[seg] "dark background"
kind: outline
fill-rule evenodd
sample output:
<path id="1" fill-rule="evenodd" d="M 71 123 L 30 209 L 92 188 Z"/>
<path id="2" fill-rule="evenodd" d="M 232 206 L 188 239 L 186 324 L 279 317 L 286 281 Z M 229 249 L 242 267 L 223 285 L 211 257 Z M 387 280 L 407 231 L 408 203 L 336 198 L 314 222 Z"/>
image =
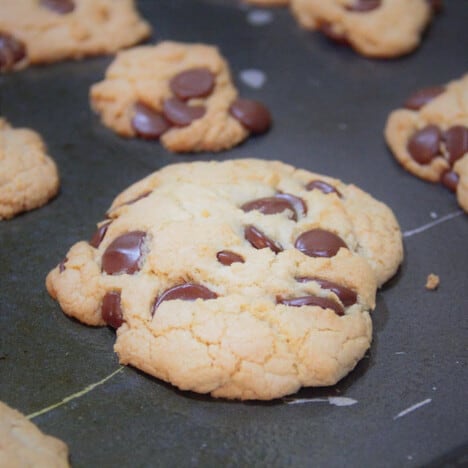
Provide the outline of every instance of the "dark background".
<path id="1" fill-rule="evenodd" d="M 41 133 L 60 169 L 62 185 L 59 197 L 43 208 L 0 223 L 0 399 L 29 415 L 105 378 L 119 366 L 112 349 L 115 334 L 108 328 L 92 329 L 66 317 L 45 290 L 44 278 L 77 240 L 88 239 L 114 197 L 127 186 L 166 164 L 182 161 L 252 157 L 283 160 L 297 166 L 353 182 L 393 208 L 405 232 L 430 222 L 459 209 L 453 194 L 441 186 L 427 184 L 401 169 L 388 152 L 382 134 L 387 115 L 417 88 L 458 78 L 468 70 L 468 5 L 466 0 L 447 0 L 445 11 L 434 21 L 421 47 L 409 57 L 388 61 L 370 61 L 347 49 L 335 46 L 317 34 L 300 29 L 287 9 L 273 9 L 273 22 L 259 27 L 247 23 L 248 7 L 233 1 L 148 0 L 138 2 L 142 13 L 154 26 L 153 40 L 167 39 L 217 44 L 229 62 L 241 95 L 267 102 L 276 122 L 270 134 L 247 140 L 243 145 L 224 153 L 180 156 L 168 153 L 158 143 L 123 140 L 101 125 L 88 106 L 88 87 L 101 79 L 111 57 L 61 63 L 0 77 L 0 113 L 16 126 L 27 126 Z M 130 367 L 87 394 L 33 420 L 41 429 L 68 442 L 74 467 L 101 466 L 327 466 L 435 466 L 468 460 L 467 361 L 467 313 L 468 217 L 462 215 L 405 240 L 406 259 L 398 275 L 380 291 L 374 316 L 374 345 L 353 373 L 333 388 L 301 390 L 295 398 L 342 396 L 358 400 L 353 406 L 339 407 L 323 402 L 289 405 L 282 401 L 267 403 L 226 402 L 181 392 Z M 259 91 L 242 84 L 238 73 L 250 67 L 264 71 L 268 80 Z M 424 290 L 426 277 L 431 271 L 441 276 L 441 286 L 435 293 Z M 393 418 L 404 409 L 429 398 L 432 402 L 398 419 Z"/>

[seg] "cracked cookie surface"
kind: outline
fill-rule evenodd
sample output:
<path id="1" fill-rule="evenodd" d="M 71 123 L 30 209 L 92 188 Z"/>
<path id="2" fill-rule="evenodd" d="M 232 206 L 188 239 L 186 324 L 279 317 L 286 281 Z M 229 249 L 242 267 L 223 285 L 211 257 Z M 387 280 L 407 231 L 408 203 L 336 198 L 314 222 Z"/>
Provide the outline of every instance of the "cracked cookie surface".
<path id="1" fill-rule="evenodd" d="M 143 46 L 120 52 L 107 70 L 104 80 L 92 86 L 90 93 L 91 104 L 105 125 L 123 137 L 137 137 L 153 140 L 159 139 L 166 148 L 175 152 L 220 151 L 237 145 L 253 133 L 262 133 L 268 130 L 270 123 L 270 113 L 261 103 L 238 98 L 238 93 L 232 82 L 228 65 L 215 47 L 202 44 L 187 44 L 166 41 L 153 46 Z"/>
<path id="2" fill-rule="evenodd" d="M 406 54 L 412 51 L 419 45 L 423 33 L 432 18 L 436 2 L 426 0 L 291 0 L 291 8 L 300 24 L 307 29 L 319 30 L 336 42 L 350 45 L 359 53 L 369 57 L 384 58 L 395 57 Z"/>
<path id="3" fill-rule="evenodd" d="M 110 325 L 117 329 L 115 348 L 121 363 L 131 365 L 184 389 L 219 397 L 243 399 L 271 399 L 295 392 L 301 387 L 332 385 L 352 370 L 370 346 L 372 331 L 370 312 L 375 306 L 376 288 L 394 273 L 402 259 L 401 232 L 390 209 L 356 187 L 278 162 L 248 159 L 222 162 L 200 162 L 167 166 L 133 185 L 117 197 L 89 242 L 82 241 L 73 246 L 59 266 L 50 272 L 46 282 L 49 293 L 59 302 L 65 313 L 89 325 Z"/>
<path id="4" fill-rule="evenodd" d="M 0 118 L 0 220 L 10 218 L 21 212 L 37 208 L 45 204 L 58 193 L 59 185 L 59 176 L 55 163 L 46 153 L 46 149 L 43 141 L 37 133 L 29 129 L 21 128 L 12 128 L 4 119 Z"/>
<path id="5" fill-rule="evenodd" d="M 468 74 L 443 86 L 434 86 L 421 89 L 408 98 L 404 104 L 404 108 L 393 111 L 388 118 L 385 130 L 385 138 L 397 161 L 408 171 L 422 179 L 432 182 L 439 182 L 456 194 L 459 205 L 468 213 Z"/>
<path id="6" fill-rule="evenodd" d="M 21 413 L 0 402 L 0 466 L 13 468 L 18 467 L 55 468 L 65 468 L 70 466 L 68 462 L 68 449 L 65 443 L 54 437 L 43 434 L 40 430 Z"/>
<path id="7" fill-rule="evenodd" d="M 151 28 L 138 14 L 133 0 L 2 0 L 0 20 L 0 72 L 20 69 L 30 65 L 48 63 L 66 59 L 78 59 L 88 56 L 113 53 L 122 48 L 136 44 L 149 36 Z"/>

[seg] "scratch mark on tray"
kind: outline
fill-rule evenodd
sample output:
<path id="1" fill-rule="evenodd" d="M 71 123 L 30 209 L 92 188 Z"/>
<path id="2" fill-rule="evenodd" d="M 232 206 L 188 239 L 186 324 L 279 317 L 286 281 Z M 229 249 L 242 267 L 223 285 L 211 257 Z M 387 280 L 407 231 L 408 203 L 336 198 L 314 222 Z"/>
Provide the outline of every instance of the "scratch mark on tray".
<path id="1" fill-rule="evenodd" d="M 403 232 L 403 237 L 406 238 L 425 231 L 441 223 L 443 223 L 449 220 L 459 216 L 465 213 L 461 210 L 448 214 L 436 220 L 426 224 L 420 227 L 407 231 Z"/>
<path id="2" fill-rule="evenodd" d="M 284 399 L 285 402 L 290 405 L 297 404 L 328 402 L 330 404 L 336 406 L 350 406 L 359 402 L 351 398 L 343 397 L 329 397 L 327 398 L 322 398 L 300 399 Z"/>
<path id="3" fill-rule="evenodd" d="M 124 367 L 122 366 L 116 370 L 109 375 L 97 382 L 90 385 L 86 387 L 82 390 L 71 395 L 54 404 L 26 416 L 28 419 L 32 419 L 40 415 L 44 414 L 53 410 L 73 400 L 81 397 L 92 391 L 92 390 L 101 385 L 102 385 L 124 369 Z"/>
<path id="4" fill-rule="evenodd" d="M 407 408 L 396 415 L 393 419 L 395 420 L 406 415 L 411 412 L 417 409 L 430 403 L 431 403 L 432 399 L 431 398 L 427 398 L 427 399 L 413 405 Z"/>

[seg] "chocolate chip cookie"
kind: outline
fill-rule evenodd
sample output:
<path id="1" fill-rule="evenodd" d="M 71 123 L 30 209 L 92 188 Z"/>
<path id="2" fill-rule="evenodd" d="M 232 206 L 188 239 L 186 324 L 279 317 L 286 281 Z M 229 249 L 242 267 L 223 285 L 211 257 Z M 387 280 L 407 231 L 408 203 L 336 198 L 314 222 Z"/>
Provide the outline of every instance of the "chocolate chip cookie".
<path id="1" fill-rule="evenodd" d="M 404 107 L 391 113 L 386 124 L 385 135 L 388 144 L 398 162 L 408 171 L 421 178 L 431 182 L 439 182 L 457 195 L 458 202 L 463 209 L 468 212 L 468 74 L 460 79 L 441 86 L 426 87 L 416 92 L 405 101 Z"/>
<path id="2" fill-rule="evenodd" d="M 54 437 L 45 435 L 31 422 L 23 415 L 0 401 L 0 466 L 5 468 L 10 467 L 65 468 L 70 466 L 68 462 L 68 449 L 65 443 Z"/>
<path id="3" fill-rule="evenodd" d="M 0 118 L 0 220 L 10 218 L 21 212 L 37 208 L 45 204 L 58 193 L 59 185 L 59 176 L 55 163 L 46 153 L 46 149 L 43 141 L 37 133 L 29 129 L 20 128 L 16 129 L 11 127 L 4 119 Z"/>
<path id="4" fill-rule="evenodd" d="M 411 52 L 419 45 L 423 33 L 430 21 L 434 12 L 440 9 L 441 2 L 432 0 L 291 0 L 291 8 L 297 19 L 303 27 L 320 31 L 334 41 L 349 45 L 361 54 L 369 57 L 382 58 L 397 57 Z"/>
<path id="5" fill-rule="evenodd" d="M 123 137 L 138 137 L 151 140 L 160 140 L 167 149 L 174 152 L 219 151 L 233 147 L 252 134 L 264 133 L 271 126 L 270 112 L 260 102 L 239 98 L 232 82 L 228 66 L 216 48 L 201 44 L 185 44 L 173 42 L 162 42 L 157 45 L 139 47 L 119 53 L 108 69 L 104 81 L 92 86 L 90 94 L 92 107 L 100 116 L 103 123 Z"/>
<path id="6" fill-rule="evenodd" d="M 0 72 L 6 72 L 23 68 L 30 64 L 48 63 L 70 58 L 77 59 L 87 56 L 112 53 L 122 48 L 131 46 L 148 37 L 151 31 L 150 27 L 139 15 L 132 0 L 2 0 L 0 19 Z"/>
<path id="7" fill-rule="evenodd" d="M 278 162 L 250 159 L 224 162 L 198 162 L 168 166 L 133 185 L 117 197 L 89 241 L 78 242 L 49 274 L 46 282 L 48 291 L 60 304 L 65 313 L 89 325 L 109 325 L 117 330 L 116 350 L 121 363 L 131 365 L 181 388 L 220 397 L 242 399 L 270 399 L 296 392 L 300 387 L 333 385 L 354 368 L 370 345 L 372 326 L 369 313 L 374 307 L 377 286 L 394 274 L 402 258 L 401 232 L 390 209 L 356 187 Z"/>

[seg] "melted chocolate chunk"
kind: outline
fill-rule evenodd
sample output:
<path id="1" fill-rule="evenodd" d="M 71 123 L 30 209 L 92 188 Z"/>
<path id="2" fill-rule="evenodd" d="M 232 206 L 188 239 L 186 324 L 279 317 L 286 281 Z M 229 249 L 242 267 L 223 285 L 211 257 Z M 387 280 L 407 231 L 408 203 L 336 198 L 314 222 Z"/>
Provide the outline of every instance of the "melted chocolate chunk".
<path id="1" fill-rule="evenodd" d="M 282 251 L 282 247 L 277 244 L 272 240 L 265 235 L 265 234 L 255 227 L 250 225 L 245 227 L 244 234 L 246 239 L 253 247 L 257 249 L 270 248 L 273 252 L 278 253 Z"/>
<path id="2" fill-rule="evenodd" d="M 95 232 L 89 242 L 90 245 L 95 248 L 98 248 L 104 238 L 108 228 L 112 221 L 108 221 L 101 225 Z"/>
<path id="3" fill-rule="evenodd" d="M 304 216 L 307 212 L 307 208 L 303 200 L 293 195 L 287 194 L 279 193 L 274 196 L 258 199 L 244 204 L 240 207 L 245 213 L 253 210 L 257 210 L 266 215 L 280 213 L 286 210 L 290 210 L 291 212 L 290 218 L 297 221 L 298 216 Z"/>
<path id="4" fill-rule="evenodd" d="M 172 124 L 179 127 L 189 126 L 193 121 L 203 117 L 206 111 L 205 106 L 191 106 L 176 98 L 171 98 L 164 101 L 163 112 L 166 119 Z"/>
<path id="5" fill-rule="evenodd" d="M 266 132 L 271 127 L 271 116 L 269 110 L 261 103 L 256 101 L 238 98 L 234 101 L 229 110 L 230 114 L 235 118 L 246 128 L 254 134 L 258 134 Z"/>
<path id="6" fill-rule="evenodd" d="M 14 68 L 14 65 L 22 60 L 26 57 L 26 48 L 23 42 L 9 34 L 3 33 L 0 32 L 0 72 L 9 71 Z"/>
<path id="7" fill-rule="evenodd" d="M 193 98 L 207 97 L 211 93 L 214 87 L 215 78 L 212 72 L 206 68 L 195 68 L 180 73 L 170 80 L 170 88 L 177 97 L 182 100 L 187 100 Z"/>
<path id="8" fill-rule="evenodd" d="M 430 5 L 435 13 L 440 13 L 442 10 L 443 3 L 442 0 L 427 0 Z"/>
<path id="9" fill-rule="evenodd" d="M 319 284 L 322 289 L 326 289 L 331 291 L 336 294 L 345 307 L 349 307 L 357 302 L 357 295 L 354 291 L 350 289 L 333 282 L 313 277 L 299 277 L 295 279 L 300 283 L 306 282 L 313 281 Z"/>
<path id="10" fill-rule="evenodd" d="M 442 174 L 440 181 L 442 185 L 443 185 L 449 189 L 453 192 L 456 192 L 458 183 L 459 183 L 459 178 L 458 174 L 452 171 L 446 171 L 446 172 Z"/>
<path id="11" fill-rule="evenodd" d="M 317 228 L 305 232 L 300 235 L 295 242 L 295 247 L 303 253 L 311 257 L 332 257 L 336 255 L 341 247 L 346 248 L 348 247 L 341 238 L 332 232 Z"/>
<path id="12" fill-rule="evenodd" d="M 449 162 L 452 165 L 459 159 L 467 153 L 468 153 L 468 127 L 458 125 L 450 127 L 443 135 L 443 138 L 447 152 L 448 152 Z"/>
<path id="13" fill-rule="evenodd" d="M 134 107 L 134 115 L 131 122 L 132 127 L 139 137 L 150 140 L 156 140 L 160 138 L 160 136 L 170 129 L 171 125 L 164 116 L 158 113 L 151 108 L 141 103 L 137 103 Z"/>
<path id="14" fill-rule="evenodd" d="M 347 11 L 360 12 L 368 12 L 376 9 L 380 7 L 381 5 L 381 0 L 354 0 L 354 1 L 351 5 L 346 7 Z"/>
<path id="15" fill-rule="evenodd" d="M 335 42 L 342 45 L 348 45 L 350 44 L 345 34 L 337 32 L 331 23 L 327 22 L 321 22 L 318 26 L 318 28 L 326 37 Z"/>
<path id="16" fill-rule="evenodd" d="M 245 262 L 244 258 L 240 255 L 228 250 L 223 250 L 219 251 L 216 255 L 218 260 L 222 265 L 229 266 L 233 263 L 245 263 Z"/>
<path id="17" fill-rule="evenodd" d="M 40 0 L 40 5 L 45 8 L 49 9 L 49 10 L 59 14 L 67 14 L 75 10 L 75 5 L 73 0 Z"/>
<path id="18" fill-rule="evenodd" d="M 344 310 L 342 306 L 333 300 L 316 296 L 311 295 L 307 296 L 287 299 L 281 297 L 277 297 L 277 304 L 283 304 L 287 306 L 297 307 L 308 306 L 316 306 L 320 307 L 324 309 L 330 309 L 334 311 L 338 316 L 344 316 Z"/>
<path id="19" fill-rule="evenodd" d="M 61 273 L 65 271 L 66 270 L 66 266 L 65 265 L 68 260 L 68 258 L 66 257 L 59 263 L 58 268 L 59 266 L 59 273 Z"/>
<path id="20" fill-rule="evenodd" d="M 418 91 L 413 94 L 405 101 L 404 106 L 405 108 L 416 111 L 420 109 L 445 91 L 445 87 L 441 86 L 430 87 L 424 88 Z"/>
<path id="21" fill-rule="evenodd" d="M 102 271 L 108 274 L 133 274 L 141 269 L 139 264 L 142 256 L 142 247 L 147 233 L 140 231 L 133 231 L 116 238 L 107 248 L 102 257 Z"/>
<path id="22" fill-rule="evenodd" d="M 121 306 L 121 293 L 117 291 L 106 293 L 103 299 L 101 309 L 101 315 L 106 324 L 116 329 L 120 327 L 124 323 L 123 316 L 123 312 Z"/>
<path id="23" fill-rule="evenodd" d="M 414 133 L 409 140 L 407 145 L 407 149 L 413 159 L 421 165 L 429 164 L 434 158 L 440 154 L 441 133 L 439 128 L 434 125 L 429 125 Z"/>
<path id="24" fill-rule="evenodd" d="M 341 199 L 342 195 L 336 188 L 329 184 L 321 180 L 313 180 L 306 185 L 306 190 L 311 191 L 315 189 L 319 190 L 325 194 L 334 193 L 336 193 Z"/>
<path id="25" fill-rule="evenodd" d="M 173 287 L 167 290 L 157 297 L 154 304 L 152 313 L 154 314 L 156 310 L 163 301 L 174 300 L 194 301 L 197 299 L 209 300 L 209 299 L 217 299 L 218 295 L 203 285 L 192 283 L 185 283 Z"/>

